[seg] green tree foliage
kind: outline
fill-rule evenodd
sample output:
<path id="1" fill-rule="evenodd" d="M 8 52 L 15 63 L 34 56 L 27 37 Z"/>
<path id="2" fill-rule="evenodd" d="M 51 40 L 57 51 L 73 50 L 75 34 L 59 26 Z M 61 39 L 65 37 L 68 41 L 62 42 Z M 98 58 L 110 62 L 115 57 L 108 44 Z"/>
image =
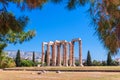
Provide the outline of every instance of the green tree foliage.
<path id="1" fill-rule="evenodd" d="M 87 58 L 87 66 L 92 66 L 91 55 L 90 56 L 90 51 L 88 51 Z"/>
<path id="2" fill-rule="evenodd" d="M 102 66 L 102 63 L 100 61 L 94 60 L 93 59 L 92 65 L 95 66 Z"/>
<path id="3" fill-rule="evenodd" d="M 48 1 L 50 0 L 9 0 L 12 2 L 16 4 L 17 4 L 18 8 L 19 7 L 23 10 L 27 9 L 31 10 L 37 8 L 41 8 L 43 4 L 47 2 Z"/>
<path id="4" fill-rule="evenodd" d="M 0 68 L 6 68 L 15 67 L 16 66 L 14 60 L 6 56 L 6 53 L 2 52 L 0 54 Z"/>
<path id="5" fill-rule="evenodd" d="M 113 66 L 119 66 L 119 62 L 114 60 L 113 60 L 111 64 Z"/>
<path id="6" fill-rule="evenodd" d="M 112 65 L 112 60 L 110 52 L 109 51 L 107 58 L 107 65 L 110 66 Z"/>
<path id="7" fill-rule="evenodd" d="M 17 66 L 16 65 L 13 59 L 8 57 L 6 57 L 2 60 L 1 65 L 0 67 L 3 68 L 9 68 Z"/>
<path id="8" fill-rule="evenodd" d="M 24 67 L 29 67 L 34 66 L 34 65 L 33 61 L 29 60 L 21 60 L 21 66 Z"/>
<path id="9" fill-rule="evenodd" d="M 16 56 L 15 62 L 17 67 L 20 67 L 21 65 L 21 61 L 20 50 L 18 50 Z"/>
<path id="10" fill-rule="evenodd" d="M 117 53 L 120 45 L 120 10 L 118 8 L 120 4 L 120 0 L 101 0 L 103 1 L 99 0 L 93 0 L 93 1 L 90 5 L 90 10 L 89 8 L 91 19 L 92 17 L 92 23 L 94 23 L 95 28 L 97 35 L 98 33 L 99 38 L 104 45 L 108 50 L 109 51 L 112 53 Z"/>
<path id="11" fill-rule="evenodd" d="M 93 60 L 92 65 L 95 66 L 110 66 L 108 65 L 107 65 L 107 61 L 101 61 Z M 113 59 L 110 65 L 111 66 L 118 66 L 119 64 L 120 63 L 114 60 Z"/>
<path id="12" fill-rule="evenodd" d="M 106 61 L 102 61 L 102 66 L 107 66 L 107 62 Z"/>
<path id="13" fill-rule="evenodd" d="M 2 50 L 8 45 L 6 44 L 12 43 L 16 44 L 17 43 L 22 43 L 22 42 L 30 40 L 30 39 L 34 37 L 32 36 L 35 36 L 35 32 L 34 31 L 30 31 L 26 32 L 24 30 L 25 27 L 28 22 L 29 19 L 27 18 L 29 17 L 23 16 L 17 18 L 14 16 L 15 15 L 7 11 L 8 3 L 13 0 L 0 0 L 0 6 L 1 4 L 0 9 L 0 52 L 2 52 Z"/>
<path id="14" fill-rule="evenodd" d="M 77 59 L 75 62 L 76 67 L 77 66 L 79 66 L 79 61 Z"/>
<path id="15" fill-rule="evenodd" d="M 88 12 L 90 13 L 91 21 L 91 22 L 95 28 L 96 32 L 99 37 L 99 38 L 104 45 L 106 49 L 110 52 L 114 54 L 117 53 L 120 47 L 120 0 L 68 0 L 68 9 L 73 9 L 79 6 L 84 5 L 87 3 L 89 4 L 89 8 Z"/>

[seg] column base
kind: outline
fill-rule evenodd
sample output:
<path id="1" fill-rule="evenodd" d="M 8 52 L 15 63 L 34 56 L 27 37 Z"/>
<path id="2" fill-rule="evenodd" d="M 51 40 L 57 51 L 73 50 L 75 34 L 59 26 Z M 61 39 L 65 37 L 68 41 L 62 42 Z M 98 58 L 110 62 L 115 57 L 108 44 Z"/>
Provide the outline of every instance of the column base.
<path id="1" fill-rule="evenodd" d="M 71 67 L 72 65 L 73 64 L 68 65 Z"/>
<path id="2" fill-rule="evenodd" d="M 51 66 L 55 66 L 57 65 L 53 65 Z"/>
<path id="3" fill-rule="evenodd" d="M 50 64 L 47 64 L 47 66 L 50 66 Z"/>
<path id="4" fill-rule="evenodd" d="M 81 64 L 78 66 L 85 67 L 83 66 L 85 65 Z"/>
<path id="5" fill-rule="evenodd" d="M 42 62 L 41 66 L 45 66 L 43 65 L 46 63 Z"/>
<path id="6" fill-rule="evenodd" d="M 71 66 L 75 67 L 77 65 L 74 64 Z"/>
<path id="7" fill-rule="evenodd" d="M 60 64 L 56 65 L 61 67 L 63 65 Z"/>
<path id="8" fill-rule="evenodd" d="M 66 64 L 64 65 L 62 65 L 68 67 L 68 65 Z"/>

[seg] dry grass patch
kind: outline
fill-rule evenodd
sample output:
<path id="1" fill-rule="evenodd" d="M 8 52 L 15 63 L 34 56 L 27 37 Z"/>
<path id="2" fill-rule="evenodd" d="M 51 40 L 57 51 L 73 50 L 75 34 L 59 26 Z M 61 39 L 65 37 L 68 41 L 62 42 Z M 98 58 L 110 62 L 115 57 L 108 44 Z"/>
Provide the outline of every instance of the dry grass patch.
<path id="1" fill-rule="evenodd" d="M 33 71 L 35 72 L 31 71 L 33 72 L 29 71 L 1 71 L 0 74 L 0 80 L 120 80 L 120 73 L 114 72 L 115 73 L 111 72 L 63 72 L 59 74 L 54 72 L 49 72 L 42 74 L 38 75 L 37 72 Z"/>
<path id="2" fill-rule="evenodd" d="M 120 70 L 120 66 L 92 66 L 88 67 L 84 66 L 86 67 L 26 67 L 12 68 L 5 68 L 5 70 Z"/>

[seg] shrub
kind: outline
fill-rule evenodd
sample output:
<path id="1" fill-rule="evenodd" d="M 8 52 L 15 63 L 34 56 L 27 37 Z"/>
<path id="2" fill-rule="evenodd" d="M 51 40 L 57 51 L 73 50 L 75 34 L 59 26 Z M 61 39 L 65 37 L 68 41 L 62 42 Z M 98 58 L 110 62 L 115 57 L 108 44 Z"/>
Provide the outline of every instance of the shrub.
<path id="1" fill-rule="evenodd" d="M 21 66 L 24 67 L 30 67 L 34 65 L 33 61 L 29 60 L 21 60 Z"/>
<path id="2" fill-rule="evenodd" d="M 76 66 L 79 66 L 79 62 L 77 60 L 75 63 Z"/>
<path id="3" fill-rule="evenodd" d="M 119 62 L 114 60 L 115 61 L 112 61 L 111 65 L 114 66 L 118 66 L 119 64 Z"/>
<path id="4" fill-rule="evenodd" d="M 15 67 L 16 65 L 13 59 L 6 56 L 6 53 L 2 52 L 0 54 L 0 68 L 6 68 Z"/>
<path id="5" fill-rule="evenodd" d="M 15 67 L 16 65 L 13 59 L 8 57 L 5 57 L 1 62 L 0 68 L 6 68 Z"/>
<path id="6" fill-rule="evenodd" d="M 102 61 L 102 66 L 107 66 L 107 62 L 106 61 Z"/>
<path id="7" fill-rule="evenodd" d="M 102 66 L 102 63 L 100 61 L 94 60 L 93 59 L 93 64 L 92 62 L 93 66 Z"/>

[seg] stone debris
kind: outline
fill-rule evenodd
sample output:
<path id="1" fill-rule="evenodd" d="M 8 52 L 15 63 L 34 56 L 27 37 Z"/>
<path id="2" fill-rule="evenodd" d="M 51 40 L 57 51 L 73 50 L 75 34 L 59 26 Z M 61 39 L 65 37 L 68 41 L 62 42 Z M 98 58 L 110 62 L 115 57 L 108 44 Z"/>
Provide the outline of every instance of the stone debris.
<path id="1" fill-rule="evenodd" d="M 61 71 L 56 71 L 56 73 L 61 73 Z"/>
<path id="2" fill-rule="evenodd" d="M 36 73 L 39 75 L 43 73 L 41 72 Z"/>
<path id="3" fill-rule="evenodd" d="M 40 63 L 39 65 L 38 63 L 37 67 L 41 67 Z"/>
<path id="4" fill-rule="evenodd" d="M 46 73 L 46 71 L 44 70 L 41 72 Z"/>

